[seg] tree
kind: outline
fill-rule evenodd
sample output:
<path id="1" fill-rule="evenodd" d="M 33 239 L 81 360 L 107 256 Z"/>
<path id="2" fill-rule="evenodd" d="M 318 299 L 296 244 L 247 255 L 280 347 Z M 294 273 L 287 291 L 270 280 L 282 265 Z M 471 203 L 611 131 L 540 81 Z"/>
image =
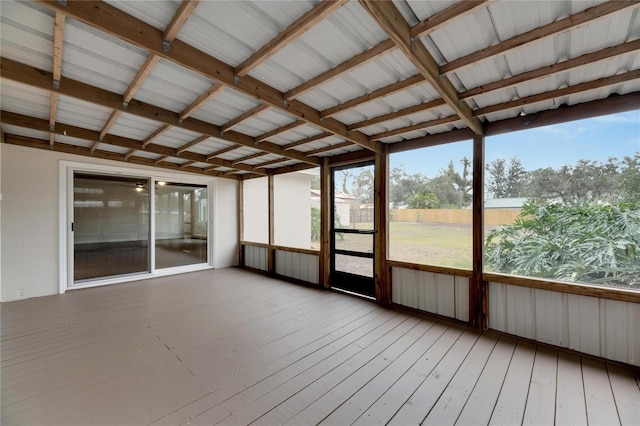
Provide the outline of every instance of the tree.
<path id="1" fill-rule="evenodd" d="M 619 163 L 620 170 L 619 177 L 616 183 L 616 190 L 621 201 L 640 203 L 640 152 L 636 152 L 633 156 L 625 156 Z"/>
<path id="2" fill-rule="evenodd" d="M 492 198 L 507 198 L 507 176 L 505 164 L 505 159 L 499 158 L 486 165 L 486 169 L 490 175 L 487 178 L 486 189 L 488 193 L 492 194 Z"/>
<path id="3" fill-rule="evenodd" d="M 408 200 L 407 206 L 412 209 L 424 209 L 437 208 L 439 205 L 439 201 L 437 195 L 433 193 L 429 192 L 415 194 L 412 198 Z"/>
<path id="4" fill-rule="evenodd" d="M 519 159 L 516 157 L 512 157 L 508 166 L 505 159 L 499 158 L 486 165 L 486 169 L 490 175 L 487 178 L 487 192 L 491 193 L 494 198 L 507 198 L 522 197 L 524 195 L 525 184 L 527 173 Z"/>

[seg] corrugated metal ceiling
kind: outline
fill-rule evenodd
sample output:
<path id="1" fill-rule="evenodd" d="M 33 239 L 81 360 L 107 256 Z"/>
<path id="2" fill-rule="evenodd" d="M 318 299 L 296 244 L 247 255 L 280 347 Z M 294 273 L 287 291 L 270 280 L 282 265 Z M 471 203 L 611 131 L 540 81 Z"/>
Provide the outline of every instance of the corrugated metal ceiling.
<path id="1" fill-rule="evenodd" d="M 191 114 L 189 129 L 202 128 L 198 122 L 210 123 L 205 140 L 188 148 L 189 153 L 203 159 L 185 169 L 198 172 L 212 167 L 203 157 L 237 144 L 246 145 L 219 155 L 219 159 L 232 161 L 260 152 L 265 154 L 242 163 L 255 166 L 288 156 L 293 158 L 266 166 L 269 170 L 301 163 L 304 155 L 358 138 L 365 138 L 456 114 L 448 104 L 390 119 L 348 133 L 340 128 L 436 100 L 441 96 L 433 86 L 425 82 L 373 98 L 376 92 L 419 74 L 419 70 L 405 54 L 395 48 L 307 90 L 295 100 L 277 101 L 288 91 L 321 75 L 388 39 L 388 35 L 358 2 L 353 0 L 321 19 L 247 72 L 258 81 L 255 88 L 237 86 L 237 79 L 198 106 Z M 320 3 L 315 1 L 202 1 L 177 32 L 177 39 L 232 67 L 237 67 Z M 640 36 L 640 8 L 635 5 L 577 26 L 451 71 L 439 78 L 448 78 L 459 93 L 529 71 L 637 40 Z M 423 43 L 439 66 L 599 5 L 602 1 L 579 1 L 493 1 L 452 19 L 411 43 Z M 480 115 L 481 120 L 491 122 L 604 98 L 614 93 L 621 94 L 640 92 L 638 79 L 553 97 L 554 91 L 640 69 L 638 47 L 624 54 L 474 96 L 466 101 L 475 110 L 550 92 L 549 98 Z M 123 95 L 152 53 L 94 25 L 68 17 L 64 28 L 61 61 L 61 77 Z M 114 103 L 100 99 L 90 103 L 68 93 L 58 96 L 54 121 L 141 142 L 166 123 L 172 126 L 151 142 L 155 145 L 177 149 L 200 137 L 202 133 L 181 127 L 182 121 L 125 109 L 110 126 L 105 126 L 113 111 Z M 54 9 L 27 1 L 3 0 L 0 5 L 2 59 L 54 73 Z M 166 57 L 149 69 L 132 99 L 144 111 L 159 107 L 178 115 L 214 85 L 221 84 Z M 1 78 L 1 110 L 41 120 L 50 120 L 50 88 L 19 77 Z M 180 9 L 180 1 L 110 1 L 105 3 L 163 32 Z M 452 0 L 431 2 L 398 0 L 393 2 L 411 27 L 459 4 Z M 379 139 L 384 143 L 395 143 L 466 127 L 465 121 L 458 120 Z M 95 148 L 125 156 L 129 149 L 57 134 L 56 143 Z M 3 122 L 3 132 L 49 141 L 47 133 Z M 363 101 L 333 115 L 334 124 L 313 118 L 326 110 L 366 96 Z M 271 136 L 262 145 L 254 139 L 301 119 L 307 123 Z M 313 154 L 318 157 L 338 155 L 364 149 L 358 144 Z M 326 136 L 284 151 L 279 148 L 318 135 Z M 236 119 L 264 102 L 267 107 L 235 123 Z M 131 155 L 157 160 L 161 155 L 139 150 Z M 188 162 L 177 153 L 165 160 L 179 164 Z"/>

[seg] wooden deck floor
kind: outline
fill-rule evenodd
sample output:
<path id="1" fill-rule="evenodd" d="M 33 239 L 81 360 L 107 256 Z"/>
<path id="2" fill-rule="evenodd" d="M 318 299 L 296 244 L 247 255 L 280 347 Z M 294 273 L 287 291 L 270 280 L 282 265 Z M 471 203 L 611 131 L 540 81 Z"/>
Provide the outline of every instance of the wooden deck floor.
<path id="1" fill-rule="evenodd" d="M 339 294 L 299 286 L 238 269 L 224 269 L 71 292 L 61 295 L 2 304 L 2 315 L 2 424 L 118 425 L 239 424 L 325 424 L 329 425 L 412 424 L 636 424 L 640 421 L 640 388 L 634 371 L 492 334 L 482 334 L 451 323 L 381 308 L 374 303 Z"/>

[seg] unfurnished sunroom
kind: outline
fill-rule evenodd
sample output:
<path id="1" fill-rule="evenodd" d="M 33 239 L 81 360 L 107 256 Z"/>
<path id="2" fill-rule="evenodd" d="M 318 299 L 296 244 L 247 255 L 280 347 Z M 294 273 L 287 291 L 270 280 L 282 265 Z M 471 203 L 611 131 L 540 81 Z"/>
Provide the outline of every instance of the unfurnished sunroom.
<path id="1" fill-rule="evenodd" d="M 11 424 L 281 424 L 548 423 L 635 424 L 640 416 L 640 64 L 640 4 L 636 1 L 139 1 L 7 1 L 1 1 L 1 179 L 2 421 Z"/>

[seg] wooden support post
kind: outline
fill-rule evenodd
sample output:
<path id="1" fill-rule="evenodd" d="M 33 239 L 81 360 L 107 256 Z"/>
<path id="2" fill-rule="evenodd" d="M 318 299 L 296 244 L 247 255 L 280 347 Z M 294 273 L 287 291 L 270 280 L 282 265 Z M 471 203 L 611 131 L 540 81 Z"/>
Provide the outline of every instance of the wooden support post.
<path id="1" fill-rule="evenodd" d="M 387 247 L 388 207 L 388 146 L 384 144 L 383 153 L 375 153 L 374 186 L 374 228 L 376 231 L 374 240 L 375 250 L 375 288 L 376 300 L 382 304 L 389 304 L 391 301 L 391 290 L 387 272 L 388 270 L 386 262 L 388 245 Z"/>
<path id="2" fill-rule="evenodd" d="M 268 235 L 267 264 L 268 272 L 272 274 L 276 273 L 275 268 L 275 249 L 273 248 L 274 244 L 274 175 L 270 174 L 268 176 Z"/>
<path id="3" fill-rule="evenodd" d="M 324 157 L 323 162 L 320 168 L 320 245 L 319 272 L 319 286 L 322 288 L 330 288 L 330 240 L 331 218 L 331 170 L 329 164 L 329 157 Z"/>
<path id="4" fill-rule="evenodd" d="M 244 239 L 244 198 L 243 200 L 244 192 L 244 180 L 240 179 L 238 183 L 237 203 L 238 213 L 238 266 L 244 266 L 244 249 L 242 243 Z"/>
<path id="5" fill-rule="evenodd" d="M 470 280 L 469 293 L 469 322 L 471 326 L 480 329 L 486 329 L 487 295 L 487 291 L 486 284 L 483 280 L 483 248 L 484 240 L 483 236 L 484 200 L 484 169 L 485 145 L 484 136 L 480 135 L 475 135 L 473 139 L 473 200 L 472 239 L 473 248 L 472 252 L 473 266 L 472 276 Z"/>

